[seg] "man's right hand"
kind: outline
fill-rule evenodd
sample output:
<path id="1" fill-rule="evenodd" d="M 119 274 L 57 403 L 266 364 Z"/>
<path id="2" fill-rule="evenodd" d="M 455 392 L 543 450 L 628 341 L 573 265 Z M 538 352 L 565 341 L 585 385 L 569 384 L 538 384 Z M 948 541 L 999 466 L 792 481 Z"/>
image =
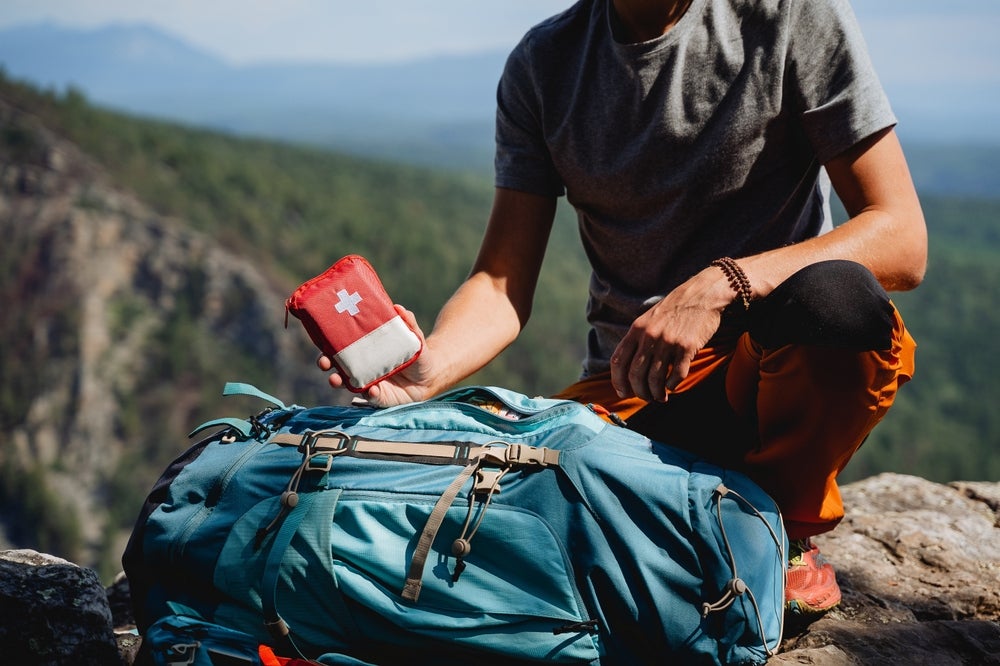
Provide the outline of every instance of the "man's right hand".
<path id="1" fill-rule="evenodd" d="M 397 304 L 395 308 L 409 328 L 417 334 L 421 341 L 423 350 L 416 360 L 401 371 L 372 386 L 362 396 L 371 404 L 378 407 L 388 407 L 423 400 L 432 396 L 431 379 L 433 375 L 425 337 L 412 312 Z M 325 355 L 320 355 L 316 362 L 321 371 L 330 372 L 328 380 L 331 386 L 336 389 L 345 388 L 346 380 L 337 370 L 330 358 Z"/>

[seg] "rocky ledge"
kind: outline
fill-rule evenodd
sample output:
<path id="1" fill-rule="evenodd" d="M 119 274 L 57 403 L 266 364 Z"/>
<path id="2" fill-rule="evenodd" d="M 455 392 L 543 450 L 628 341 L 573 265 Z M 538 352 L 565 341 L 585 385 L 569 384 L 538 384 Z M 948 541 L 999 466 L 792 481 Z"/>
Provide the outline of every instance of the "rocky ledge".
<path id="1" fill-rule="evenodd" d="M 836 566 L 844 597 L 840 607 L 810 622 L 788 617 L 782 651 L 769 662 L 775 664 L 1000 664 L 1000 483 L 933 483 L 911 476 L 884 474 L 845 486 L 842 493 L 850 516 L 834 531 L 816 539 L 825 555 Z M 111 587 L 104 588 L 93 571 L 47 555 L 22 550 L 0 552 L 0 652 L 5 662 L 22 665 L 132 665 L 139 641 L 130 624 L 127 581 L 120 577 Z"/>
<path id="2" fill-rule="evenodd" d="M 832 532 L 815 539 L 825 556 L 835 565 L 844 597 L 839 607 L 809 625 L 788 622 L 782 652 L 770 661 L 776 664 L 1000 664 L 1000 483 L 955 482 L 943 486 L 912 476 L 884 474 L 845 486 L 842 490 L 848 517 Z"/>

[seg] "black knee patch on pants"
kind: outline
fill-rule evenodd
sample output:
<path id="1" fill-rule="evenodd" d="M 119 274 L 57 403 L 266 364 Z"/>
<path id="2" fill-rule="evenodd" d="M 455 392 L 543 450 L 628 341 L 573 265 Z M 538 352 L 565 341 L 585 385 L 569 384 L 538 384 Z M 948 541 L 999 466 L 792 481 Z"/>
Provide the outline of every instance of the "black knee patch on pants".
<path id="1" fill-rule="evenodd" d="M 870 271 L 854 261 L 831 260 L 810 265 L 794 274 L 775 288 L 769 295 L 752 305 L 749 332 L 752 339 L 765 348 L 771 349 L 790 344 L 823 346 L 862 351 L 886 350 L 890 348 L 894 323 L 893 307 L 885 290 Z"/>

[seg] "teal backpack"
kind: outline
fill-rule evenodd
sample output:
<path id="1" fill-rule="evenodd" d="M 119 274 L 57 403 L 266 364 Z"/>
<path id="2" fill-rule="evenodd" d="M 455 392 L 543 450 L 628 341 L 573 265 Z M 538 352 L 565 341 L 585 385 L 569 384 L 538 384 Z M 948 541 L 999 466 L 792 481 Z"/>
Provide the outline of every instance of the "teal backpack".
<path id="1" fill-rule="evenodd" d="M 460 388 L 428 401 L 386 409 L 359 406 L 289 407 L 245 384 L 229 384 L 225 393 L 257 395 L 273 404 L 252 418 L 214 420 L 195 431 L 215 431 L 176 460 L 154 486 L 140 515 L 123 560 L 145 649 L 154 663 L 222 663 L 208 657 L 210 650 L 239 654 L 251 665 L 260 643 L 279 654 L 325 664 L 527 664 L 762 663 L 778 649 L 782 632 L 786 538 L 776 503 L 747 477 L 706 463 L 689 454 L 604 421 L 592 407 L 564 400 L 534 399 L 497 387 Z"/>

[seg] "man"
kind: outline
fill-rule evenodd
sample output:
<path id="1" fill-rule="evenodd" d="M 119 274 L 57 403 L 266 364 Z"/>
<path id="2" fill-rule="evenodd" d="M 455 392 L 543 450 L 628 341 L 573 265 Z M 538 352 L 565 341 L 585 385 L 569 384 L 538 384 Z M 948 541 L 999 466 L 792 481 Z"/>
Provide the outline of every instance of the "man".
<path id="1" fill-rule="evenodd" d="M 898 386 L 912 375 L 914 344 L 885 291 L 913 289 L 923 279 L 927 230 L 894 128 L 896 121 L 871 66 L 858 27 L 846 0 L 584 0 L 531 30 L 511 54 L 498 88 L 496 194 L 485 237 L 471 274 L 441 311 L 418 363 L 370 390 L 369 400 L 382 406 L 431 397 L 480 369 L 513 341 L 527 321 L 558 198 L 564 193 L 578 212 L 580 233 L 593 269 L 587 315 L 591 328 L 582 378 L 558 396 L 601 404 L 649 437 L 692 450 L 709 460 L 745 471 L 778 501 L 794 546 L 787 581 L 789 609 L 821 613 L 841 600 L 834 573 L 808 538 L 833 528 L 844 514 L 835 478 L 891 404 Z M 849 221 L 832 229 L 825 185 L 826 173 L 849 214 Z M 415 331 L 415 319 L 400 308 Z"/>

